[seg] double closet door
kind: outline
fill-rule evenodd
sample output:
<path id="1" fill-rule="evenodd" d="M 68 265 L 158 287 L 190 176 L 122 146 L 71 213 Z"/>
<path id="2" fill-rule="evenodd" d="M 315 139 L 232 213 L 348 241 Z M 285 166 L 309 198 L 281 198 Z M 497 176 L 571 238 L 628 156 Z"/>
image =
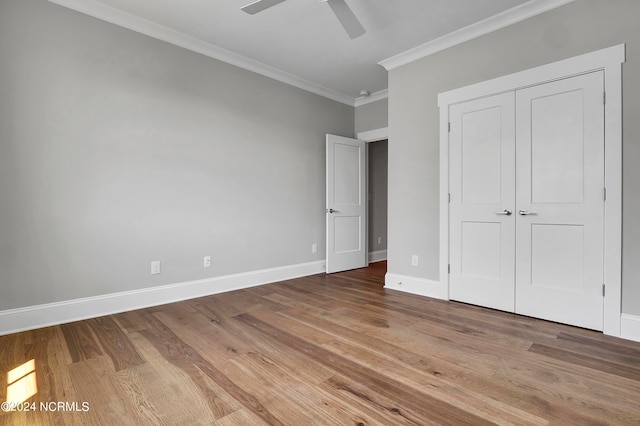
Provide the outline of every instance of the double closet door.
<path id="1" fill-rule="evenodd" d="M 450 107 L 449 164 L 450 201 L 449 216 L 450 299 L 597 330 L 603 329 L 604 216 L 604 129 L 603 72 L 595 72 L 457 104 Z"/>

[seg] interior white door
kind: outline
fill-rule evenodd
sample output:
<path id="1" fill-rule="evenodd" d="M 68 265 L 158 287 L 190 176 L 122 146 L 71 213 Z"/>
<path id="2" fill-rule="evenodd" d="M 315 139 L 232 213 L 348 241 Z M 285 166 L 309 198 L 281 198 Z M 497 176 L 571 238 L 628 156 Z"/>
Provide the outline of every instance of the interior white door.
<path id="1" fill-rule="evenodd" d="M 602 331 L 603 323 L 604 211 L 604 85 L 602 72 L 596 72 L 516 91 L 517 216 L 516 275 L 516 312 L 522 314 Z"/>
<path id="2" fill-rule="evenodd" d="M 450 288 L 450 299 L 512 312 L 514 308 L 515 228 L 515 150 L 514 93 L 510 92 L 454 105 L 450 109 Z"/>
<path id="3" fill-rule="evenodd" d="M 364 141 L 328 134 L 326 138 L 327 151 L 326 158 L 326 272 L 331 273 L 367 266 L 366 224 L 366 150 Z"/>

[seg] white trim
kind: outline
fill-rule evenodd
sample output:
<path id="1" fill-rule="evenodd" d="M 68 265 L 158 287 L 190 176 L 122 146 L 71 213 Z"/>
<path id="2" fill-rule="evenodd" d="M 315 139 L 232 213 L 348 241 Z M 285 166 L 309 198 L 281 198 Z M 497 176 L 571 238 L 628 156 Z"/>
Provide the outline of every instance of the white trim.
<path id="1" fill-rule="evenodd" d="M 600 70 L 608 70 L 610 74 L 614 74 L 616 70 L 625 60 L 625 44 L 615 46 L 580 55 L 500 77 L 438 94 L 438 105 L 442 108 L 447 105 L 514 90 L 590 72 Z M 607 107 L 611 103 L 609 97 L 616 94 L 611 92 L 608 96 Z M 604 78 L 614 78 L 606 73 Z M 607 111 L 609 114 L 610 107 Z"/>
<path id="2" fill-rule="evenodd" d="M 385 274 L 385 289 L 396 290 L 412 294 L 434 298 L 448 300 L 448 289 L 443 286 L 440 282 L 426 279 L 390 273 Z"/>
<path id="3" fill-rule="evenodd" d="M 598 70 L 604 70 L 607 99 L 605 109 L 605 182 L 607 189 L 607 200 L 605 204 L 605 239 L 604 280 L 606 284 L 606 291 L 604 301 L 604 335 L 621 336 L 621 308 L 622 286 L 621 276 L 622 202 L 622 85 L 621 75 L 622 65 L 625 60 L 625 44 L 615 46 L 491 80 L 442 93 L 437 97 L 440 109 L 440 281 L 448 290 L 449 280 L 448 268 L 449 258 L 449 205 L 448 201 L 449 185 L 449 136 L 448 132 L 449 108 L 452 104 L 543 83 Z"/>
<path id="4" fill-rule="evenodd" d="M 374 93 L 368 96 L 362 96 L 355 99 L 355 107 L 363 106 L 364 105 L 388 98 L 388 89 L 384 89 Z"/>
<path id="5" fill-rule="evenodd" d="M 530 1 L 478 22 L 445 35 L 441 37 L 406 51 L 379 62 L 379 64 L 389 71 L 399 67 L 468 41 L 501 29 L 516 23 L 533 17 L 548 11 L 567 4 L 574 0 L 530 0 Z"/>
<path id="6" fill-rule="evenodd" d="M 640 316 L 636 316 L 627 314 L 621 314 L 621 330 L 620 337 L 626 339 L 632 340 L 640 342 Z"/>
<path id="7" fill-rule="evenodd" d="M 324 260 L 307 263 L 292 265 L 180 283 L 78 299 L 0 311 L 0 335 L 7 334 L 96 317 L 154 306 L 271 283 L 321 273 L 326 269 Z"/>
<path id="8" fill-rule="evenodd" d="M 622 273 L 622 127 L 622 65 L 625 61 L 625 45 L 618 45 L 619 52 L 612 51 L 604 67 L 606 100 L 605 113 L 605 185 L 607 189 L 605 207 L 605 241 L 604 280 L 606 287 L 604 302 L 604 333 L 614 336 L 621 336 Z"/>
<path id="9" fill-rule="evenodd" d="M 380 128 L 368 131 L 365 131 L 357 133 L 357 139 L 364 141 L 368 143 L 382 140 L 389 139 L 389 127 Z"/>
<path id="10" fill-rule="evenodd" d="M 385 249 L 386 250 L 381 250 L 370 252 L 368 254 L 368 259 L 369 263 L 379 262 L 382 261 L 387 260 L 387 250 Z"/>
<path id="11" fill-rule="evenodd" d="M 333 100 L 354 107 L 356 104 L 356 99 L 323 86 L 230 51 L 183 33 L 137 16 L 112 7 L 95 0 L 48 0 L 48 1 L 93 17 L 166 42 L 230 64 L 304 90 Z"/>

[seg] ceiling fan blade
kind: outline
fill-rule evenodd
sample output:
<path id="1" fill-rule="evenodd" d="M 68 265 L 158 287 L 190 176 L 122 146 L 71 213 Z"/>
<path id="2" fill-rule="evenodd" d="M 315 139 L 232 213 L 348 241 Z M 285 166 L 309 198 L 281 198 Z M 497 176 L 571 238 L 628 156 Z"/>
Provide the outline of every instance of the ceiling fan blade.
<path id="1" fill-rule="evenodd" d="M 362 35 L 366 32 L 364 28 L 359 21 L 351 9 L 344 0 L 328 0 L 327 2 L 340 22 L 351 39 L 354 39 Z"/>
<path id="2" fill-rule="evenodd" d="M 283 2 L 284 0 L 257 0 L 252 3 L 245 6 L 240 9 L 245 12 L 252 15 Z"/>

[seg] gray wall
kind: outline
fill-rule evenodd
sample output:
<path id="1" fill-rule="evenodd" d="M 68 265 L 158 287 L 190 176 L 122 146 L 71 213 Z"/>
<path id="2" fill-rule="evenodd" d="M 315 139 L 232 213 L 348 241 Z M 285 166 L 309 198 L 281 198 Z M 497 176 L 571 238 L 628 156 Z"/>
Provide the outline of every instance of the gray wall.
<path id="1" fill-rule="evenodd" d="M 388 99 L 383 99 L 356 107 L 355 112 L 355 133 L 388 127 Z"/>
<path id="2" fill-rule="evenodd" d="M 353 136 L 355 109 L 40 0 L 0 0 L 0 220 L 0 310 L 180 282 L 323 259 L 324 248 L 325 133 Z M 150 260 L 162 260 L 162 275 L 150 276 Z M 213 255 L 213 269 L 202 268 L 203 255 Z M 311 254 L 311 244 L 318 243 L 318 254 Z"/>
<path id="3" fill-rule="evenodd" d="M 373 252 L 387 249 L 387 206 L 388 188 L 387 184 L 388 180 L 388 140 L 367 143 L 368 150 L 369 174 L 368 234 L 369 238 L 369 251 Z M 381 242 L 377 243 L 380 236 Z"/>
<path id="4" fill-rule="evenodd" d="M 640 192 L 638 188 L 640 181 L 640 144 L 638 140 L 640 133 L 640 54 L 640 2 L 636 0 L 578 0 L 562 7 L 391 71 L 389 77 L 389 122 L 391 143 L 389 149 L 389 272 L 434 280 L 439 280 L 438 262 L 439 220 L 438 202 L 439 180 L 439 114 L 437 103 L 437 93 L 622 43 L 627 43 L 627 61 L 623 67 L 623 151 L 623 312 L 640 316 L 640 220 Z M 420 256 L 420 266 L 413 268 L 410 264 L 412 253 Z"/>

